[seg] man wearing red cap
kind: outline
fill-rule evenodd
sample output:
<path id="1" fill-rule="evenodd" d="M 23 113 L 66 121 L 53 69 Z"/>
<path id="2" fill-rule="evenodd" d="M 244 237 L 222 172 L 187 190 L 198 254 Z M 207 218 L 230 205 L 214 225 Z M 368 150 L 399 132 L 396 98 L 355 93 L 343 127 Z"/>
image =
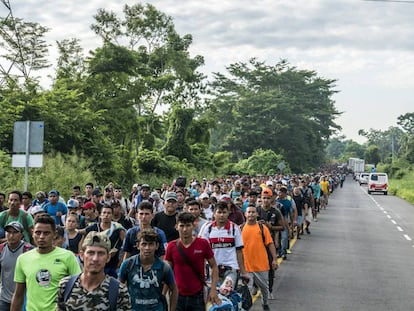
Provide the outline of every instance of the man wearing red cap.
<path id="1" fill-rule="evenodd" d="M 85 217 L 85 222 L 86 226 L 88 226 L 94 224 L 98 222 L 98 217 L 96 213 L 96 206 L 94 202 L 90 201 L 87 201 L 83 206 L 84 213 Z"/>

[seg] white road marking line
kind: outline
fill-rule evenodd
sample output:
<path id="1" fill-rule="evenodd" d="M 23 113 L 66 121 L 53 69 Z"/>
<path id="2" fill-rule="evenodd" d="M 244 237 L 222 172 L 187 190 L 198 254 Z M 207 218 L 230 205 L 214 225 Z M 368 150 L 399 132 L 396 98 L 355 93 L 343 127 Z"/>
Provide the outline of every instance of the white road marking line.
<path id="1" fill-rule="evenodd" d="M 413 240 L 411 238 L 411 237 L 405 234 L 404 235 L 405 239 L 409 241 Z"/>
<path id="2" fill-rule="evenodd" d="M 397 225 L 397 223 L 394 219 L 393 221 L 391 214 L 390 216 L 387 211 L 371 196 L 370 197 L 371 199 L 384 214 L 386 214 L 387 218 L 391 220 L 391 222 L 395 225 Z M 404 236 L 406 240 L 410 241 L 412 240 L 411 237 L 405 234 Z M 399 226 L 397 226 L 397 230 L 401 232 L 405 231 Z M 414 245 L 411 246 L 414 248 Z"/>

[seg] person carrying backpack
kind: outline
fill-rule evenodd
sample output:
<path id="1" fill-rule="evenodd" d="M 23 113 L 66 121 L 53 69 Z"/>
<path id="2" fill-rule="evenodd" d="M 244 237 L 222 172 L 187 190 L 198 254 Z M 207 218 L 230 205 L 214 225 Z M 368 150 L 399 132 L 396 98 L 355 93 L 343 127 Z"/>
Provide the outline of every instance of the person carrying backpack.
<path id="1" fill-rule="evenodd" d="M 257 222 L 257 218 L 258 216 L 256 207 L 252 206 L 248 206 L 246 213 L 247 221 L 242 230 L 242 237 L 244 245 L 243 252 L 246 270 L 249 274 L 250 280 L 248 286 L 252 292 L 254 282 L 260 289 L 262 296 L 262 305 L 264 311 L 271 310 L 268 303 L 269 297 L 269 282 L 268 278 L 270 269 L 276 270 L 278 266 L 276 251 L 270 232 L 266 225 Z"/>
<path id="2" fill-rule="evenodd" d="M 156 229 L 141 229 L 138 234 L 136 245 L 139 250 L 139 254 L 132 256 L 122 263 L 119 273 L 119 278 L 122 283 L 126 283 L 131 298 L 133 310 L 137 311 L 142 310 L 161 311 L 168 310 L 167 298 L 162 294 L 164 285 L 170 290 L 169 301 L 170 310 L 175 310 L 178 297 L 178 290 L 174 279 L 174 275 L 172 269 L 168 264 L 158 257 L 155 254 L 159 246 L 159 237 Z"/>
<path id="3" fill-rule="evenodd" d="M 116 279 L 104 273 L 105 264 L 110 258 L 111 243 L 107 236 L 99 232 L 92 231 L 86 236 L 82 246 L 81 257 L 84 263 L 84 269 L 83 273 L 63 278 L 59 283 L 57 303 L 56 311 L 61 311 L 82 310 L 86 311 L 99 310 L 107 310 L 111 311 L 120 310 L 131 310 L 131 303 L 127 288 Z"/>
<path id="4" fill-rule="evenodd" d="M 242 248 L 243 250 L 243 240 L 242 242 L 240 227 L 229 219 L 230 208 L 226 201 L 220 201 L 216 204 L 214 214 L 215 220 L 211 223 L 206 223 L 200 231 L 199 236 L 200 237 L 208 240 L 213 250 L 215 259 L 219 268 L 219 279 L 221 283 L 227 276 L 231 276 L 234 287 L 238 282 L 239 275 L 245 277 L 249 277 L 245 270 Z"/>
<path id="5" fill-rule="evenodd" d="M 23 225 L 16 221 L 14 221 L 5 226 L 6 238 L 6 242 L 0 244 L 0 310 L 10 310 L 11 302 L 15 288 L 14 275 L 17 257 L 34 248 L 31 244 L 23 241 L 23 235 L 24 229 Z"/>

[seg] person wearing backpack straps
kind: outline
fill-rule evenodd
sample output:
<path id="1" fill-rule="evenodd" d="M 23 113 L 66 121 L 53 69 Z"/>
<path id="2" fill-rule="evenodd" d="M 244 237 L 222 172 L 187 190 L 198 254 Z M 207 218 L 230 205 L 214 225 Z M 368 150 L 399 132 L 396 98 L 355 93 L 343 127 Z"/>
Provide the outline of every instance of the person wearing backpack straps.
<path id="1" fill-rule="evenodd" d="M 166 251 L 165 259 L 173 269 L 178 289 L 178 298 L 176 311 L 205 311 L 207 301 L 204 300 L 205 272 L 205 263 L 207 261 L 211 269 L 211 289 L 207 298 L 208 302 L 220 305 L 221 301 L 216 290 L 218 279 L 218 270 L 213 251 L 208 241 L 204 239 L 193 236 L 195 216 L 188 212 L 182 212 L 177 215 L 177 229 L 179 233 L 179 239 L 169 242 Z"/>
<path id="2" fill-rule="evenodd" d="M 34 245 L 33 240 L 33 228 L 34 224 L 32 216 L 20 208 L 21 203 L 22 199 L 22 193 L 17 190 L 12 190 L 8 195 L 8 208 L 10 209 L 4 211 L 0 213 L 0 228 L 4 228 L 8 223 L 15 221 L 19 222 L 23 226 L 24 230 L 23 235 L 24 233 L 24 240 L 30 244 Z M 4 239 L 0 239 L 0 244 L 6 241 L 5 237 Z"/>
<path id="3" fill-rule="evenodd" d="M 303 219 L 305 223 L 303 225 L 301 229 L 303 230 L 304 229 L 306 230 L 307 234 L 311 234 L 309 228 L 311 223 L 309 219 L 309 211 L 313 209 L 312 207 L 313 205 L 313 192 L 312 188 L 308 186 L 308 183 L 306 178 L 305 178 L 300 181 L 300 191 L 304 198 L 304 217 Z"/>
<path id="4" fill-rule="evenodd" d="M 262 305 L 264 311 L 271 310 L 268 304 L 269 294 L 269 270 L 272 269 L 276 270 L 278 267 L 276 249 L 269 230 L 266 225 L 257 222 L 257 211 L 255 206 L 248 206 L 245 214 L 246 214 L 247 221 L 242 230 L 242 235 L 244 246 L 243 251 L 245 267 L 250 276 L 250 280 L 248 286 L 252 292 L 254 282 L 260 288 L 262 296 Z M 270 255 L 268 258 L 268 251 Z"/>
<path id="5" fill-rule="evenodd" d="M 242 242 L 240 227 L 229 219 L 230 208 L 228 202 L 220 200 L 216 205 L 214 213 L 215 221 L 211 223 L 206 223 L 200 231 L 199 236 L 209 241 L 210 245 L 213 250 L 215 259 L 219 268 L 219 280 L 222 282 L 229 275 L 232 279 L 234 287 L 238 282 L 239 274 L 243 277 L 249 277 L 245 270 L 242 250 L 243 248 L 243 240 Z"/>
<path id="6" fill-rule="evenodd" d="M 57 296 L 57 311 L 71 311 L 78 310 L 89 311 L 100 310 L 102 311 L 131 310 L 131 303 L 127 288 L 116 279 L 104 273 L 105 264 L 110 260 L 111 243 L 107 236 L 98 232 L 92 231 L 85 237 L 80 255 L 84 263 L 84 269 L 82 273 L 66 277 L 60 281 Z"/>
<path id="7" fill-rule="evenodd" d="M 0 283 L 0 310 L 10 310 L 11 302 L 15 287 L 14 276 L 15 268 L 17 257 L 33 248 L 32 244 L 22 241 L 24 229 L 20 222 L 14 221 L 4 227 L 7 241 L 1 244 L 0 245 L 0 268 L 1 272 Z"/>
<path id="8" fill-rule="evenodd" d="M 168 311 L 168 304 L 171 310 L 175 310 L 178 296 L 178 292 L 174 277 L 173 271 L 169 265 L 161 259 L 155 255 L 159 242 L 159 237 L 156 229 L 143 229 L 138 232 L 136 246 L 139 250 L 139 254 L 132 256 L 122 263 L 119 273 L 119 279 L 122 283 L 126 283 L 131 298 L 132 306 L 132 310 L 137 311 L 143 310 L 148 311 Z M 163 288 L 165 284 L 168 288 L 170 293 L 169 298 L 169 304 L 163 294 Z"/>
<path id="9" fill-rule="evenodd" d="M 136 217 L 138 221 L 138 225 L 128 230 L 125 237 L 122 247 L 123 254 L 123 261 L 139 253 L 139 251 L 136 246 L 137 246 L 137 235 L 141 229 L 156 229 L 159 239 L 158 248 L 155 255 L 162 259 L 165 254 L 165 249 L 167 244 L 167 240 L 164 231 L 158 228 L 151 225 L 151 222 L 154 216 L 152 203 L 148 201 L 145 201 L 140 203 L 137 209 Z"/>

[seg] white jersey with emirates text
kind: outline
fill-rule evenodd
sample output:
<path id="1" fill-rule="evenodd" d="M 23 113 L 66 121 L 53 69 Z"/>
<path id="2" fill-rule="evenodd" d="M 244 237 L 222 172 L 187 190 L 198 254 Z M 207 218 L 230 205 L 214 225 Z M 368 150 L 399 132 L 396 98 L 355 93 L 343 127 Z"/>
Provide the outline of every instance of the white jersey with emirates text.
<path id="1" fill-rule="evenodd" d="M 237 258 L 236 249 L 243 249 L 243 243 L 240 229 L 238 225 L 228 220 L 226 224 L 223 228 L 218 228 L 216 222 L 206 223 L 202 228 L 200 232 L 199 236 L 209 241 L 214 253 L 217 264 L 231 267 L 234 269 L 239 269 Z"/>

